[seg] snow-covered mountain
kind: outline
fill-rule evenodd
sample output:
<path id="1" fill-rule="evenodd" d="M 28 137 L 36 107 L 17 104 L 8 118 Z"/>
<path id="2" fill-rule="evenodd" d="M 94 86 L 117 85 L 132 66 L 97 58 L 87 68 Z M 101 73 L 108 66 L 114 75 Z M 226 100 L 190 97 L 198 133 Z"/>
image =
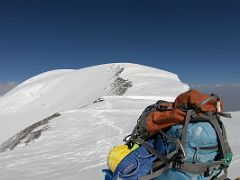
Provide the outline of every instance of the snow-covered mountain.
<path id="1" fill-rule="evenodd" d="M 133 64 L 109 64 L 97 66 L 76 70 L 56 70 L 44 73 L 34 77 L 26 81 L 19 85 L 0 99 L 0 180 L 8 180 L 21 179 L 28 180 L 32 179 L 47 180 L 70 180 L 81 179 L 85 180 L 103 179 L 101 172 L 102 168 L 106 167 L 106 157 L 109 150 L 115 145 L 122 143 L 123 137 L 130 133 L 136 122 L 142 110 L 148 105 L 159 99 L 171 101 L 179 94 L 185 91 L 189 88 L 187 84 L 182 83 L 175 74 L 154 68 Z M 240 137 L 237 128 L 238 124 L 237 119 L 240 118 L 240 113 L 233 113 L 233 119 L 224 121 L 229 132 L 229 137 L 234 153 L 234 161 L 230 170 L 230 177 L 238 177 L 237 168 L 240 164 L 240 158 L 237 153 L 240 149 L 240 144 L 237 137 Z"/>

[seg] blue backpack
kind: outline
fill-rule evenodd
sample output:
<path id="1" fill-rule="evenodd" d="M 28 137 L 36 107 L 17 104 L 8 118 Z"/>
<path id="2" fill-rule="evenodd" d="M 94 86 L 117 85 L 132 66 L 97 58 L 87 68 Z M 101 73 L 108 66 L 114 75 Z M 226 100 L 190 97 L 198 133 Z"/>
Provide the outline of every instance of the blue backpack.
<path id="1" fill-rule="evenodd" d="M 147 141 L 147 149 L 146 144 L 141 146 L 137 149 L 132 152 L 123 159 L 117 167 L 113 174 L 111 171 L 103 170 L 106 174 L 106 180 L 115 180 L 119 178 L 125 180 L 136 180 L 140 177 L 144 179 L 148 178 L 145 176 L 153 173 L 152 167 L 159 155 L 154 155 L 148 151 L 149 146 L 153 148 L 162 155 L 172 154 L 177 148 L 176 143 L 167 139 L 170 137 L 178 140 L 181 136 L 183 128 L 183 125 L 174 125 L 167 131 L 165 136 L 158 134 L 154 139 Z M 186 142 L 184 146 L 184 152 L 186 156 L 186 162 L 198 164 L 200 163 L 211 164 L 214 160 L 217 155 L 218 151 L 218 145 L 217 136 L 215 131 L 211 124 L 207 122 L 199 122 L 197 123 L 189 123 L 187 131 Z M 200 180 L 206 180 L 210 178 L 203 175 L 205 174 L 197 174 L 191 173 L 186 171 L 173 168 L 170 168 L 164 172 L 160 175 L 155 178 L 155 180 L 172 180 L 176 179 L 183 180 L 195 179 Z M 213 171 L 211 176 L 216 175 L 217 171 Z M 167 138 L 165 137 L 167 134 Z"/>
<path id="2" fill-rule="evenodd" d="M 158 129 L 158 133 L 154 135 L 150 135 L 146 129 L 145 120 L 150 112 L 158 110 L 158 107 L 165 101 L 158 101 L 156 104 L 149 106 L 144 110 L 137 123 L 131 135 L 124 139 L 126 143 L 130 148 L 136 143 L 140 145 L 140 147 L 129 154 L 120 162 L 114 172 L 107 170 L 102 170 L 106 173 L 105 180 L 114 180 L 118 179 L 129 180 L 148 180 L 152 179 L 157 180 L 176 180 L 174 179 L 185 180 L 196 179 L 196 180 L 219 179 L 227 179 L 227 169 L 229 166 L 232 159 L 232 154 L 231 149 L 227 141 L 226 132 L 223 124 L 220 119 L 220 115 L 231 117 L 229 115 L 221 112 L 207 113 L 201 111 L 195 107 L 188 104 L 181 108 L 181 110 L 187 113 L 183 124 L 174 125 L 167 130 Z M 161 107 L 161 111 L 168 110 Z M 203 102 L 204 103 L 208 102 L 208 99 Z"/>
<path id="3" fill-rule="evenodd" d="M 215 131 L 211 124 L 206 122 L 200 122 L 196 123 L 190 123 L 188 126 L 186 138 L 186 142 L 184 146 L 185 159 L 186 163 L 203 165 L 209 165 L 213 162 L 216 157 L 218 153 L 218 145 L 217 136 Z M 154 180 L 161 180 L 165 179 L 172 180 L 176 179 L 183 180 L 195 179 L 198 180 L 205 180 L 209 179 L 209 176 L 204 177 L 204 172 L 200 173 L 192 173 L 191 167 L 188 171 L 175 168 L 170 168 L 156 178 Z M 180 138 L 183 130 L 183 125 L 175 125 L 166 133 L 171 136 L 176 138 Z M 166 150 L 166 154 L 173 152 L 176 148 L 175 143 L 169 141 Z M 216 175 L 217 171 L 213 170 L 209 173 L 212 176 Z"/>
<path id="4" fill-rule="evenodd" d="M 186 120 L 185 124 L 180 124 L 172 126 L 166 133 L 159 129 L 159 132 L 166 141 L 167 146 L 156 146 L 155 142 L 155 149 L 153 150 L 147 146 L 142 145 L 147 149 L 159 159 L 153 163 L 153 171 L 151 174 L 144 176 L 138 178 L 138 180 L 147 180 L 151 179 L 158 180 L 189 180 L 194 179 L 198 180 L 221 179 L 227 179 L 227 169 L 229 166 L 232 159 L 232 153 L 230 148 L 226 139 L 226 133 L 223 125 L 219 118 L 218 120 L 212 118 L 210 121 L 206 120 L 207 117 L 201 118 L 198 117 L 194 123 L 194 121 L 190 122 L 190 119 Z M 161 155 L 165 155 L 165 158 L 162 158 L 158 155 L 161 150 Z M 192 111 L 187 112 L 192 114 Z M 163 148 L 165 148 L 163 152 Z M 219 124 L 215 123 L 218 122 Z"/>
<path id="5" fill-rule="evenodd" d="M 114 172 L 110 172 L 112 171 L 105 169 L 102 171 L 106 174 L 105 176 L 105 180 L 116 180 L 120 178 L 120 179 L 125 180 L 137 180 L 139 176 L 144 176 L 151 173 L 152 171 L 152 167 L 153 163 L 157 158 L 147 150 L 144 146 L 140 146 L 140 147 L 133 151 L 121 160 Z M 146 143 L 150 146 L 153 147 L 153 140 L 150 140 Z"/>

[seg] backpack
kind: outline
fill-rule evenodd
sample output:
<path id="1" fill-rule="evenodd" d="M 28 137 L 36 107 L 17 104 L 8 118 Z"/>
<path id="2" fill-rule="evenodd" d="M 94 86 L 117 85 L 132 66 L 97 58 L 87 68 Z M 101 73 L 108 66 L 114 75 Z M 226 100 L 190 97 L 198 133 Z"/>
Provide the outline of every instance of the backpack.
<path id="1" fill-rule="evenodd" d="M 142 112 L 132 133 L 123 140 L 130 149 L 137 143 L 140 147 L 129 154 L 117 165 L 128 170 L 132 161 L 139 161 L 138 156 L 133 156 L 133 158 L 128 158 L 136 151 L 147 150 L 154 158 L 145 159 L 150 167 L 146 172 L 142 173 L 140 168 L 136 169 L 132 168 L 129 172 L 126 170 L 126 175 L 132 172 L 135 172 L 133 179 L 145 180 L 150 179 L 191 179 L 193 178 L 201 180 L 210 179 L 227 179 L 227 169 L 230 164 L 232 157 L 232 153 L 229 145 L 227 141 L 226 132 L 220 116 L 231 117 L 231 115 L 222 112 L 223 102 L 216 94 L 207 95 L 194 90 L 190 90 L 178 96 L 173 103 L 160 100 L 149 106 Z M 123 167 L 121 162 L 125 162 Z M 115 173 L 116 174 L 118 170 L 118 166 Z M 154 144 L 149 143 L 150 141 Z"/>
<path id="2" fill-rule="evenodd" d="M 108 156 L 108 165 L 109 169 L 102 169 L 105 174 L 105 180 L 115 180 L 119 179 L 126 180 L 137 180 L 139 177 L 147 175 L 152 173 L 152 168 L 154 161 L 158 158 L 154 155 L 143 146 L 140 146 L 136 144 L 130 149 L 126 146 L 128 145 L 123 145 L 115 146 L 110 152 Z M 155 148 L 156 141 L 153 139 L 149 139 L 146 143 L 150 147 Z M 159 149 L 163 149 L 164 148 L 160 148 L 160 144 L 158 144 Z M 160 138 L 158 143 L 162 143 Z"/>
<path id="3" fill-rule="evenodd" d="M 194 164 L 203 166 L 207 164 L 211 164 L 217 156 L 218 152 L 218 147 L 217 136 L 215 131 L 211 124 L 207 122 L 198 122 L 196 123 L 189 123 L 187 131 L 186 140 L 184 147 L 186 158 L 186 162 L 190 165 Z M 198 172 L 198 169 L 194 168 L 187 169 L 183 170 L 171 168 L 167 170 L 155 179 L 157 180 L 168 179 L 175 179 L 186 180 L 191 179 L 206 180 L 210 179 L 215 176 L 217 172 L 216 170 L 212 170 L 209 172 L 204 171 L 204 173 Z M 175 138 L 180 138 L 182 133 L 183 127 L 181 123 L 170 128 L 167 132 L 168 135 Z M 177 148 L 173 142 L 169 142 L 168 146 L 166 150 L 166 155 L 172 152 Z"/>
<path id="4" fill-rule="evenodd" d="M 154 174 L 152 169 L 155 163 L 155 169 L 157 163 L 163 163 L 160 161 L 156 161 L 158 157 L 152 153 L 144 146 L 140 146 L 139 148 L 132 150 L 128 149 L 127 145 L 123 145 L 125 146 L 122 145 L 114 147 L 109 156 L 113 156 L 109 159 L 114 159 L 114 162 L 119 162 L 119 164 L 115 168 L 111 168 L 112 166 L 108 164 L 108 165 L 112 171 L 107 172 L 107 170 L 103 170 L 106 174 L 105 180 L 116 180 L 119 178 L 123 180 L 151 179 L 152 179 Z M 189 123 L 186 139 L 186 144 L 184 149 L 187 157 L 187 162 L 201 163 L 205 163 L 212 162 L 215 158 L 218 152 L 218 147 L 217 136 L 215 131 L 211 124 L 206 122 L 198 122 L 196 123 Z M 160 134 L 159 134 L 154 137 L 150 138 L 146 143 L 152 148 L 156 149 L 159 154 L 163 155 L 167 155 L 175 151 L 176 147 L 174 142 L 167 139 Z M 205 177 L 204 174 L 185 172 L 172 168 L 167 170 L 163 173 L 158 176 L 154 179 L 159 180 L 165 179 L 172 180 L 176 179 L 185 180 L 191 179 L 206 180 L 210 178 Z M 174 139 L 179 138 L 182 132 L 183 125 L 179 124 L 171 127 L 166 133 L 166 134 Z M 127 148 L 127 152 L 125 153 L 125 157 L 121 157 L 123 151 L 126 151 Z M 216 173 L 215 171 L 211 176 L 215 175 Z M 121 160 L 121 162 L 118 161 L 119 157 Z M 145 176 L 149 174 L 149 177 Z"/>

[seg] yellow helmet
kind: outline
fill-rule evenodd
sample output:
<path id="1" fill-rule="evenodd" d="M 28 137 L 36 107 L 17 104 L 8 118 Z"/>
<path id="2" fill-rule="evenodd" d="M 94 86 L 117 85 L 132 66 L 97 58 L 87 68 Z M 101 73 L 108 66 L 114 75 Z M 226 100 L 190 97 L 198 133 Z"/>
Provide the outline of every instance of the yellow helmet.
<path id="1" fill-rule="evenodd" d="M 124 157 L 128 155 L 131 151 L 128 147 L 127 145 L 118 145 L 120 146 L 115 146 L 110 152 L 108 155 L 107 161 L 108 167 L 112 170 L 110 171 L 114 172 L 118 165 Z"/>

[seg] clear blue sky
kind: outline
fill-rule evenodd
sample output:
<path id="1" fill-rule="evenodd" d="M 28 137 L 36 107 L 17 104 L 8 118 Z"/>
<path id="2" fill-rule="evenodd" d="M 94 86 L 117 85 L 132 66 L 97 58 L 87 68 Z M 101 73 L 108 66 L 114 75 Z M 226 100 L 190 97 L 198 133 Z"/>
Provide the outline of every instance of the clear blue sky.
<path id="1" fill-rule="evenodd" d="M 84 1 L 76 0 L 0 0 L 0 82 L 15 81 L 20 82 L 32 76 L 48 70 L 62 68 L 79 68 L 99 64 L 115 62 L 130 62 L 152 66 L 167 70 L 178 74 L 183 81 L 189 83 L 239 83 L 240 73 L 240 0 L 191 0 L 187 1 L 183 0 L 108 0 Z"/>

